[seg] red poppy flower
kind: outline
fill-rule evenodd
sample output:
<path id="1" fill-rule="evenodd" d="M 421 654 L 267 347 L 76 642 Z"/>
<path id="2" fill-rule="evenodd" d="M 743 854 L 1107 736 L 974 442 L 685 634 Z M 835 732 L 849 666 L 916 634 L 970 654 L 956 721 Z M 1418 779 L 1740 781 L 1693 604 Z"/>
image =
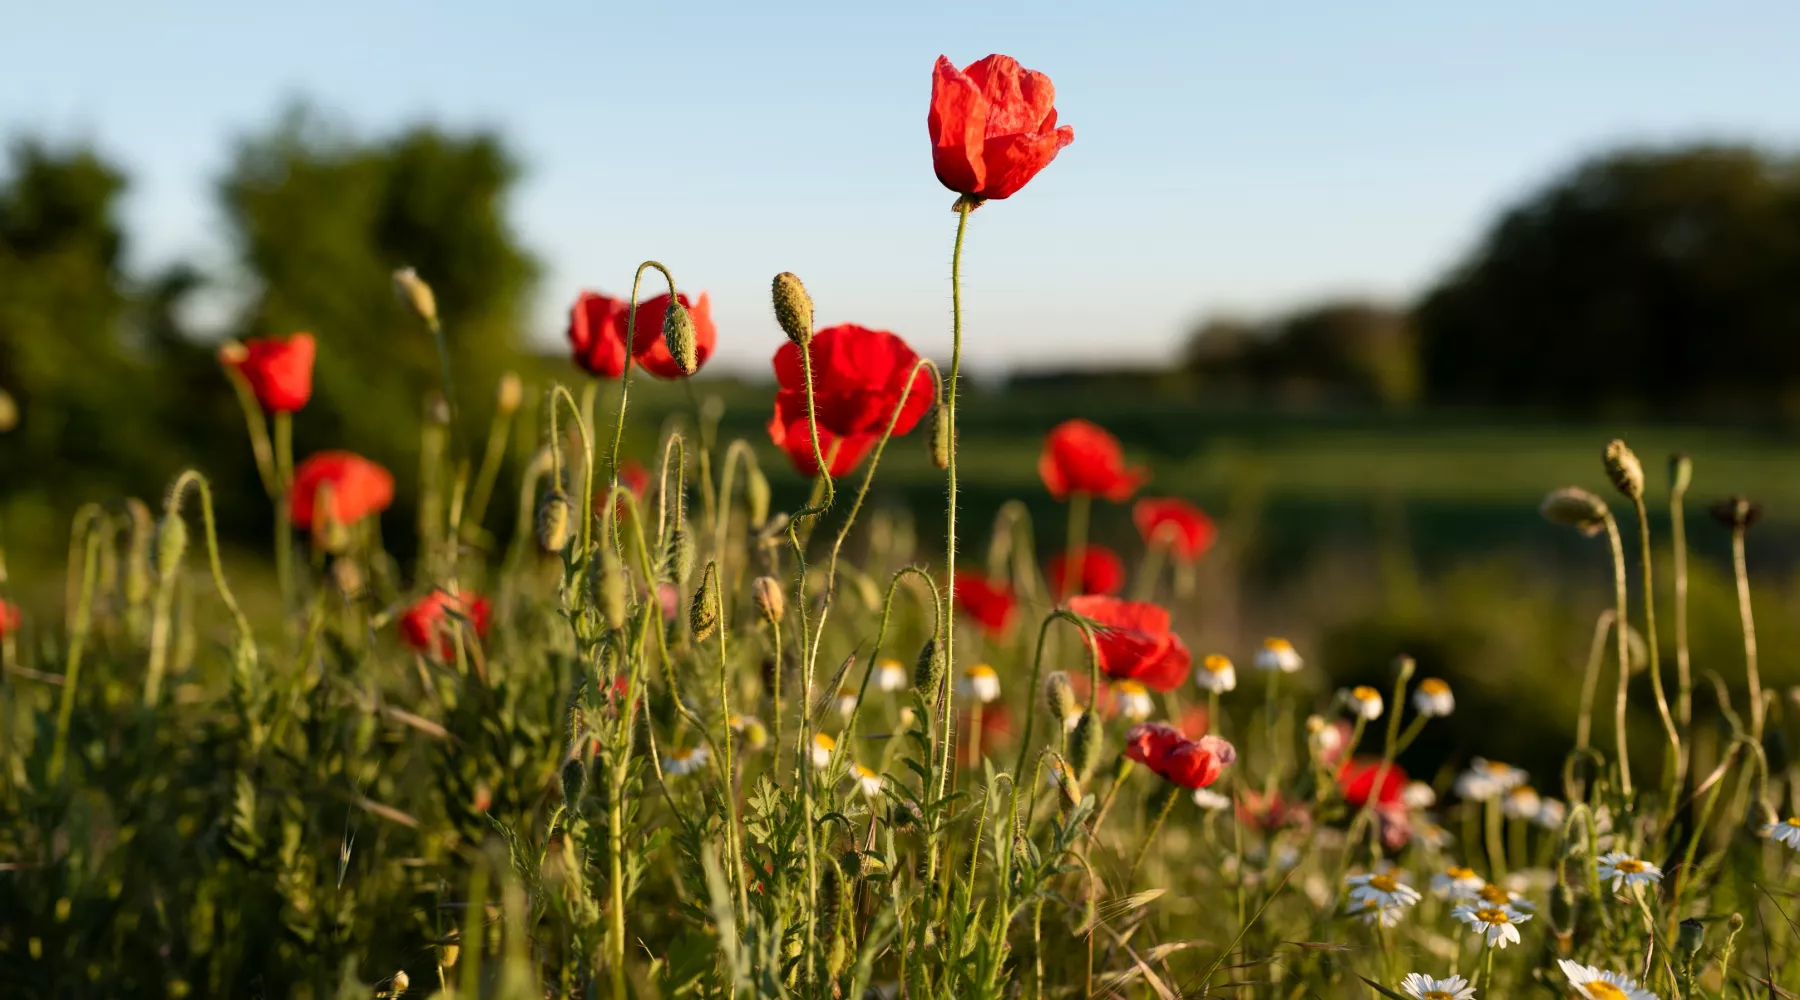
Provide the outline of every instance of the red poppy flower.
<path id="1" fill-rule="evenodd" d="M 1278 791 L 1267 796 L 1252 790 L 1244 790 L 1240 794 L 1237 816 L 1241 823 L 1268 832 L 1273 832 L 1289 826 L 1304 827 L 1310 823 L 1310 815 L 1304 805 L 1287 803 Z"/>
<path id="2" fill-rule="evenodd" d="M 1072 598 L 1067 602 L 1068 609 L 1097 623 L 1095 637 L 1102 671 L 1114 678 L 1136 680 L 1158 691 L 1173 691 L 1187 678 L 1191 665 L 1191 656 L 1180 637 L 1170 630 L 1170 616 L 1166 610 L 1154 604 L 1126 601 L 1103 595 L 1085 595 Z"/>
<path id="3" fill-rule="evenodd" d="M 1146 498 L 1139 499 L 1133 506 L 1133 519 L 1147 545 L 1166 544 L 1176 559 L 1186 562 L 1195 561 L 1210 548 L 1216 538 L 1216 528 L 1211 518 L 1195 505 L 1176 498 Z"/>
<path id="4" fill-rule="evenodd" d="M 1159 762 L 1175 747 L 1187 739 L 1181 731 L 1165 723 L 1157 722 L 1145 722 L 1134 725 L 1127 733 L 1125 739 L 1125 757 L 1150 767 L 1154 762 Z"/>
<path id="5" fill-rule="evenodd" d="M 1072 592 L 1080 594 L 1114 594 L 1122 587 L 1125 577 L 1123 560 L 1113 551 L 1105 547 L 1090 545 L 1083 549 L 1080 571 L 1073 587 L 1065 588 L 1069 573 L 1069 558 L 1067 553 L 1058 554 L 1049 561 L 1047 572 L 1052 592 L 1059 595 Z"/>
<path id="6" fill-rule="evenodd" d="M 575 364 L 592 375 L 604 378 L 620 378 L 626 366 L 626 328 L 630 302 L 583 290 L 578 296 L 570 311 L 567 333 Z M 644 311 L 639 307 L 639 327 L 645 322 Z M 660 321 L 656 329 L 660 332 Z"/>
<path id="7" fill-rule="evenodd" d="M 1377 808 L 1401 804 L 1403 791 L 1409 780 L 1408 775 L 1396 764 L 1390 763 L 1383 775 L 1381 762 L 1377 759 L 1360 758 L 1345 763 L 1338 773 L 1337 784 L 1348 805 L 1359 808 L 1367 804 L 1375 788 L 1377 775 L 1381 773 L 1381 786 L 1375 795 Z"/>
<path id="8" fill-rule="evenodd" d="M 1140 723 L 1128 731 L 1126 738 L 1126 756 L 1143 764 L 1157 774 L 1182 787 L 1192 789 L 1207 787 L 1215 782 L 1224 768 L 1236 761 L 1236 749 L 1229 742 L 1215 736 L 1205 736 L 1195 740 L 1188 739 L 1178 729 L 1161 723 Z"/>
<path id="9" fill-rule="evenodd" d="M 814 409 L 820 425 L 838 435 L 883 434 L 905 391 L 906 401 L 893 431 L 898 436 L 911 431 L 935 401 L 929 370 L 913 370 L 920 357 L 896 334 L 842 323 L 816 332 L 809 346 L 813 380 Z M 774 354 L 773 365 L 779 388 L 778 403 L 804 418 L 806 403 L 806 372 L 799 346 L 787 341 Z M 906 392 L 909 376 L 912 388 Z"/>
<path id="10" fill-rule="evenodd" d="M 642 464 L 634 459 L 627 458 L 620 462 L 619 473 L 619 483 L 634 497 L 641 502 L 645 496 L 650 482 L 650 474 Z M 603 516 L 605 496 L 604 484 L 596 482 L 594 505 L 596 516 Z M 628 514 L 628 507 L 622 498 L 617 504 L 615 516 L 622 519 Z"/>
<path id="11" fill-rule="evenodd" d="M 665 380 L 687 378 L 670 352 L 663 334 L 663 324 L 670 300 L 669 295 L 666 293 L 639 303 L 633 328 L 632 353 L 636 362 L 652 375 Z M 706 363 L 716 346 L 717 332 L 710 314 L 710 302 L 706 293 L 701 293 L 696 302 L 683 292 L 678 295 L 681 304 L 689 309 L 695 329 L 696 371 Z"/>
<path id="12" fill-rule="evenodd" d="M 955 575 L 953 594 L 956 605 L 978 623 L 989 636 L 1000 636 L 1009 631 L 1015 618 L 1016 599 L 1010 587 L 1000 580 L 991 580 L 975 571 L 959 570 Z"/>
<path id="13" fill-rule="evenodd" d="M 347 526 L 389 508 L 394 498 L 394 479 L 385 468 L 360 456 L 344 451 L 327 451 L 311 455 L 296 468 L 289 498 L 292 524 L 303 531 L 313 527 L 316 502 L 321 486 L 330 484 L 334 519 Z"/>
<path id="14" fill-rule="evenodd" d="M 1178 728 L 1190 738 L 1197 739 L 1210 732 L 1210 715 L 1205 705 L 1190 705 L 1183 712 L 1180 719 Z"/>
<path id="15" fill-rule="evenodd" d="M 490 603 L 485 597 L 477 596 L 471 601 L 452 595 L 441 589 L 435 589 L 407 608 L 398 621 L 399 632 L 407 645 L 417 651 L 427 653 L 434 652 L 442 659 L 447 661 L 455 657 L 454 629 L 465 621 L 472 627 L 477 638 L 485 637 L 490 619 Z"/>
<path id="16" fill-rule="evenodd" d="M 783 450 L 796 470 L 809 478 L 820 473 L 802 398 L 797 409 L 785 398 L 788 393 L 778 393 L 774 413 L 767 427 L 772 442 Z M 842 437 L 820 424 L 818 428 L 819 454 L 823 454 L 832 478 L 842 477 L 854 469 L 880 438 L 877 433 L 861 433 Z"/>
<path id="17" fill-rule="evenodd" d="M 4 637 L 18 629 L 22 620 L 21 611 L 17 605 L 0 598 L 0 639 Z"/>
<path id="18" fill-rule="evenodd" d="M 1039 463 L 1040 476 L 1054 498 L 1060 501 L 1077 492 L 1098 496 L 1116 502 L 1127 500 L 1149 477 L 1148 472 L 1139 467 L 1127 468 L 1119 442 L 1109 432 L 1086 420 L 1072 419 L 1054 427 L 1047 437 Z"/>
<path id="19" fill-rule="evenodd" d="M 946 57 L 940 55 L 934 69 L 928 124 L 936 176 L 948 188 L 960 194 L 985 199 L 1003 199 L 1018 191 L 1075 139 L 1071 126 L 1057 127 L 1053 85 L 1046 74 L 1024 69 L 1011 56 L 991 55 L 958 71 Z"/>
<path id="20" fill-rule="evenodd" d="M 220 352 L 221 363 L 233 368 L 245 378 L 262 409 L 269 413 L 291 413 L 301 410 L 310 399 L 316 346 L 312 334 L 303 332 L 284 337 L 254 338 L 242 344 L 227 344 Z"/>

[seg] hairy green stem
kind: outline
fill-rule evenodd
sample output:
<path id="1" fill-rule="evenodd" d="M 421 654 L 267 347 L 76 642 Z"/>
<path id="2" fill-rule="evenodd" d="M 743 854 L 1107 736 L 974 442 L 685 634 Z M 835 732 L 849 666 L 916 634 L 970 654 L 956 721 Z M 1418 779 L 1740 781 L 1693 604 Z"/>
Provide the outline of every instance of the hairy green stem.
<path id="1" fill-rule="evenodd" d="M 1615 617 L 1616 649 L 1618 661 L 1618 685 L 1614 719 L 1622 795 L 1629 799 L 1632 794 L 1632 786 L 1627 727 L 1627 711 L 1630 665 L 1627 631 L 1627 587 L 1625 561 L 1622 543 L 1616 521 L 1609 512 L 1604 516 L 1604 526 L 1608 536 L 1613 560 L 1615 588 Z"/>

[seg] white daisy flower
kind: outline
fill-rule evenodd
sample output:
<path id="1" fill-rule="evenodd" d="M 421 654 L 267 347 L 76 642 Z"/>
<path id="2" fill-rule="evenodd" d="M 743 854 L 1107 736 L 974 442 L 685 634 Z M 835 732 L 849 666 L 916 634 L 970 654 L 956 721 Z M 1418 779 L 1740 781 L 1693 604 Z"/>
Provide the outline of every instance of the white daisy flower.
<path id="1" fill-rule="evenodd" d="M 1493 906 L 1465 903 L 1453 909 L 1452 916 L 1463 922 L 1483 937 L 1487 946 L 1502 948 L 1520 941 L 1520 933 L 1517 925 L 1530 920 L 1532 915 L 1508 906 Z"/>
<path id="2" fill-rule="evenodd" d="M 1194 679 L 1197 686 L 1209 692 L 1228 692 L 1234 690 L 1237 682 L 1234 665 L 1227 657 L 1217 654 L 1211 654 L 1204 658 L 1195 673 Z"/>
<path id="3" fill-rule="evenodd" d="M 1402 789 L 1401 796 L 1402 802 L 1410 808 L 1419 810 L 1428 809 L 1436 803 L 1436 794 L 1430 785 L 1421 781 L 1411 781 Z"/>
<path id="4" fill-rule="evenodd" d="M 1562 801 L 1552 798 L 1545 798 L 1534 819 L 1536 823 L 1547 829 L 1556 830 L 1562 829 L 1567 817 L 1567 807 Z"/>
<path id="5" fill-rule="evenodd" d="M 1762 827 L 1759 832 L 1763 837 L 1780 843 L 1792 849 L 1800 850 L 1800 817 L 1791 817 L 1784 822 L 1769 824 Z"/>
<path id="6" fill-rule="evenodd" d="M 1392 870 L 1374 874 L 1357 874 L 1346 878 L 1350 898 L 1354 901 L 1363 902 L 1371 901 L 1383 908 L 1405 908 L 1418 903 L 1422 897 L 1416 889 L 1399 881 L 1404 873 Z"/>
<path id="7" fill-rule="evenodd" d="M 1660 868 L 1626 853 L 1615 851 L 1601 856 L 1597 861 L 1598 876 L 1601 881 L 1612 880 L 1614 893 L 1627 886 L 1635 887 L 1641 884 L 1653 884 L 1661 881 L 1663 874 Z"/>
<path id="8" fill-rule="evenodd" d="M 1584 965 L 1562 958 L 1557 963 L 1570 983 L 1584 1000 L 1659 1000 L 1655 994 L 1638 986 L 1636 981 L 1622 974 Z"/>
<path id="9" fill-rule="evenodd" d="M 899 729 L 906 730 L 911 728 L 917 720 L 916 712 L 910 707 L 902 707 L 899 713 Z"/>
<path id="10" fill-rule="evenodd" d="M 1319 758 L 1330 758 L 1341 749 L 1345 741 L 1344 733 L 1337 727 L 1327 722 L 1322 716 L 1312 715 L 1306 719 L 1305 724 L 1313 751 Z"/>
<path id="11" fill-rule="evenodd" d="M 1194 789 L 1193 798 L 1194 804 L 1204 810 L 1211 811 L 1223 810 L 1231 807 L 1232 801 L 1230 797 L 1206 788 Z"/>
<path id="12" fill-rule="evenodd" d="M 1506 792 L 1524 783 L 1529 776 L 1524 771 L 1499 762 L 1493 762 L 1477 757 L 1472 759 L 1469 769 L 1458 776 L 1455 783 L 1455 790 L 1460 798 L 1471 801 L 1484 801 L 1496 798 Z"/>
<path id="13" fill-rule="evenodd" d="M 1436 850 L 1441 850 L 1451 844 L 1454 838 L 1448 830 L 1439 824 L 1428 820 L 1423 822 L 1416 828 L 1415 835 L 1427 846 Z"/>
<path id="14" fill-rule="evenodd" d="M 1385 907 L 1373 899 L 1360 900 L 1352 898 L 1346 904 L 1345 916 L 1354 916 L 1371 925 L 1378 923 L 1383 927 L 1395 927 L 1404 916 L 1406 908 L 1397 906 L 1393 907 Z"/>
<path id="15" fill-rule="evenodd" d="M 847 722 L 855 712 L 858 700 L 858 692 L 856 688 L 844 687 L 837 692 L 836 701 L 839 714 Z"/>
<path id="16" fill-rule="evenodd" d="M 857 783 L 860 791 L 866 798 L 875 798 L 880 796 L 884 786 L 884 780 L 883 776 L 859 764 L 853 764 L 850 769 L 849 774 Z"/>
<path id="17" fill-rule="evenodd" d="M 831 736 L 824 733 L 817 733 L 813 738 L 811 750 L 811 759 L 816 768 L 824 769 L 829 766 L 836 746 L 836 740 Z"/>
<path id="18" fill-rule="evenodd" d="M 1383 699 L 1379 691 L 1367 685 L 1354 687 L 1348 694 L 1349 706 L 1354 714 L 1365 720 L 1372 721 L 1380 717 L 1384 707 Z"/>
<path id="19" fill-rule="evenodd" d="M 663 757 L 662 765 L 664 773 L 671 776 L 681 776 L 693 773 L 703 768 L 709 759 L 709 750 L 704 746 L 674 749 Z"/>
<path id="20" fill-rule="evenodd" d="M 747 715 L 732 715 L 729 720 L 730 728 L 742 737 L 741 746 L 750 751 L 758 751 L 764 749 L 769 741 L 769 733 L 764 723 L 758 717 Z"/>
<path id="21" fill-rule="evenodd" d="M 959 685 L 959 692 L 966 697 L 972 697 L 981 704 L 991 703 L 999 698 L 1001 693 L 999 678 L 993 667 L 987 664 L 975 664 L 965 669 L 963 678 Z"/>
<path id="22" fill-rule="evenodd" d="M 1131 680 L 1118 680 L 1113 683 L 1112 688 L 1119 713 L 1132 722 L 1142 721 L 1150 716 L 1154 710 L 1154 703 L 1148 690 L 1142 683 Z"/>
<path id="23" fill-rule="evenodd" d="M 1518 892 L 1494 883 L 1487 883 L 1477 890 L 1469 897 L 1470 901 L 1492 907 L 1507 907 L 1521 911 L 1530 911 L 1535 908 Z"/>
<path id="24" fill-rule="evenodd" d="M 1503 814 L 1512 819 L 1534 819 L 1542 808 L 1542 797 L 1528 785 L 1521 785 L 1508 791 L 1502 803 Z"/>
<path id="25" fill-rule="evenodd" d="M 1282 637 L 1265 638 L 1253 661 L 1257 669 L 1265 671 L 1278 671 L 1282 673 L 1295 673 L 1303 667 L 1303 661 L 1290 642 Z"/>
<path id="26" fill-rule="evenodd" d="M 1453 713 L 1455 705 L 1454 695 L 1449 685 L 1441 678 L 1431 677 L 1422 680 L 1415 689 L 1412 700 L 1415 710 L 1420 714 L 1427 717 L 1443 717 Z"/>
<path id="27" fill-rule="evenodd" d="M 1436 979 L 1417 973 L 1411 973 L 1400 984 L 1400 990 L 1413 1000 L 1473 1000 L 1476 994 L 1474 988 L 1463 978 L 1455 975 L 1442 979 Z"/>
<path id="28" fill-rule="evenodd" d="M 1079 709 L 1068 714 L 1063 720 L 1063 727 L 1067 733 L 1071 733 L 1077 728 L 1084 713 Z"/>
<path id="29" fill-rule="evenodd" d="M 1431 880 L 1431 888 L 1434 894 L 1440 898 L 1457 898 L 1462 899 L 1473 898 L 1486 884 L 1485 880 L 1468 867 L 1452 866 L 1444 871 L 1434 874 Z"/>
<path id="30" fill-rule="evenodd" d="M 909 686 L 910 675 L 906 668 L 900 661 L 892 659 L 883 659 L 877 663 L 876 684 L 880 691 L 889 692 L 903 690 Z"/>

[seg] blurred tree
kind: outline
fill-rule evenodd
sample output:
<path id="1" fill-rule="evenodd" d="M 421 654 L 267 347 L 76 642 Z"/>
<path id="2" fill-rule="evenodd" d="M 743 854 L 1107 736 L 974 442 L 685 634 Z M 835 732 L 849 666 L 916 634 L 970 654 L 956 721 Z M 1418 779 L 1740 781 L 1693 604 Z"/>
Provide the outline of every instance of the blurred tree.
<path id="1" fill-rule="evenodd" d="M 1408 316 L 1400 310 L 1370 302 L 1347 300 L 1315 305 L 1259 323 L 1223 318 L 1210 320 L 1189 339 L 1183 364 L 1202 384 L 1227 387 L 1259 395 L 1274 395 L 1293 400 L 1326 399 L 1403 406 L 1415 401 L 1419 389 L 1414 332 Z"/>
<path id="2" fill-rule="evenodd" d="M 451 352 L 457 402 L 468 432 L 486 415 L 497 375 L 517 361 L 518 331 L 538 268 L 506 220 L 507 197 L 519 170 L 497 135 L 481 132 L 458 136 L 423 125 L 380 140 L 361 142 L 302 108 L 289 111 L 273 129 L 240 141 L 234 162 L 219 190 L 246 269 L 255 279 L 255 291 L 237 327 L 241 337 L 310 330 L 319 343 L 313 400 L 296 422 L 297 454 L 330 447 L 349 447 L 393 468 L 405 492 L 416 468 L 417 434 L 424 399 L 441 387 L 440 365 L 432 337 L 395 294 L 390 275 L 398 267 L 411 266 L 434 288 Z"/>
<path id="3" fill-rule="evenodd" d="M 1800 405 L 1800 177 L 1794 161 L 1745 148 L 1705 146 L 1662 150 L 1634 148 L 1590 159 L 1505 213 L 1472 256 L 1425 297 L 1418 310 L 1425 378 L 1432 396 L 1441 401 L 1547 405 L 1564 408 L 1628 407 L 1667 411 Z"/>

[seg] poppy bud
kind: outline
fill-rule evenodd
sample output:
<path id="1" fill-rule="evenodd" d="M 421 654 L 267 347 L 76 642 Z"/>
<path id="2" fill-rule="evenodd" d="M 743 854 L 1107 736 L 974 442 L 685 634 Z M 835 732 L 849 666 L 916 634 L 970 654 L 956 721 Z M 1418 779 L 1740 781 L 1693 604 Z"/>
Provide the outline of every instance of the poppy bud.
<path id="1" fill-rule="evenodd" d="M 745 499 L 748 511 L 750 526 L 754 529 L 761 529 L 767 522 L 769 514 L 770 496 L 770 486 L 765 476 L 752 465 L 749 469 L 745 489 Z"/>
<path id="2" fill-rule="evenodd" d="M 571 813 L 577 812 L 581 798 L 584 792 L 588 777 L 586 765 L 581 756 L 576 756 L 565 763 L 561 769 L 560 780 L 565 808 Z"/>
<path id="3" fill-rule="evenodd" d="M 602 544 L 599 548 L 600 555 L 595 565 L 595 602 L 607 624 L 614 629 L 623 628 L 627 617 L 629 599 L 627 578 L 611 546 Z"/>
<path id="4" fill-rule="evenodd" d="M 157 534 L 156 565 L 161 578 L 166 583 L 172 579 L 178 570 L 188 543 L 188 533 L 185 523 L 176 510 L 171 509 L 166 512 L 160 523 Z"/>
<path id="5" fill-rule="evenodd" d="M 1072 684 L 1067 674 L 1061 671 L 1052 671 L 1045 680 L 1045 695 L 1048 711 L 1057 722 L 1066 725 L 1068 720 L 1076 716 L 1080 710 Z"/>
<path id="6" fill-rule="evenodd" d="M 677 528 L 671 535 L 667 551 L 667 566 L 671 581 L 684 586 L 691 575 L 696 557 L 695 545 L 691 535 L 684 529 Z"/>
<path id="7" fill-rule="evenodd" d="M 952 438 L 949 407 L 943 403 L 938 403 L 933 407 L 929 438 L 932 462 L 938 469 L 948 469 L 952 448 Z"/>
<path id="8" fill-rule="evenodd" d="M 397 293 L 428 326 L 436 327 L 438 323 L 437 305 L 433 291 L 411 266 L 394 271 L 393 278 Z"/>
<path id="9" fill-rule="evenodd" d="M 938 650 L 938 646 L 935 637 L 925 643 L 916 659 L 913 678 L 914 686 L 924 694 L 928 704 L 935 704 L 945 671 L 945 664 Z"/>
<path id="10" fill-rule="evenodd" d="M 1599 533 L 1603 529 L 1609 513 L 1607 505 L 1599 496 L 1579 487 L 1566 487 L 1551 491 L 1540 504 L 1540 513 L 1552 523 L 1575 528 L 1583 534 L 1590 537 Z"/>
<path id="11" fill-rule="evenodd" d="M 1691 482 L 1693 464 L 1691 457 L 1684 453 L 1675 453 L 1670 458 L 1669 464 L 1670 486 L 1671 493 L 1677 494 L 1684 493 L 1688 488 Z"/>
<path id="12" fill-rule="evenodd" d="M 1715 503 L 1708 509 L 1712 516 L 1725 527 L 1735 529 L 1742 528 L 1747 529 L 1759 520 L 1761 512 L 1761 505 L 1742 496 L 1734 496 Z"/>
<path id="13" fill-rule="evenodd" d="M 156 531 L 155 520 L 147 505 L 133 497 L 125 502 L 132 523 L 125 590 L 128 603 L 134 606 L 148 600 L 151 596 L 152 576 L 151 558 Z"/>
<path id="14" fill-rule="evenodd" d="M 517 411 L 522 402 L 523 386 L 520 378 L 516 373 L 509 372 L 502 374 L 497 387 L 496 408 L 501 415 L 509 415 Z"/>
<path id="15" fill-rule="evenodd" d="M 1705 925 L 1698 919 L 1688 918 L 1679 923 L 1676 948 L 1678 952 L 1691 958 L 1698 955 L 1704 945 L 1705 935 Z"/>
<path id="16" fill-rule="evenodd" d="M 854 879 L 875 877 L 887 873 L 886 861 L 877 853 L 870 851 L 858 851 L 852 850 L 844 853 L 840 858 L 839 867 L 845 877 Z"/>
<path id="17" fill-rule="evenodd" d="M 1615 487 L 1623 494 L 1634 501 L 1643 498 L 1645 479 L 1641 463 L 1635 453 L 1621 440 L 1615 439 L 1606 446 L 1603 457 L 1606 474 Z"/>
<path id="18" fill-rule="evenodd" d="M 698 371 L 699 363 L 697 352 L 697 333 L 691 313 L 677 298 L 672 298 L 664 316 L 663 335 L 670 354 L 676 366 L 683 375 L 693 375 Z"/>
<path id="19" fill-rule="evenodd" d="M 819 927 L 828 928 L 835 928 L 841 902 L 842 878 L 837 866 L 828 865 L 820 867 L 816 922 Z"/>
<path id="20" fill-rule="evenodd" d="M 772 293 L 774 309 L 778 324 L 790 340 L 804 349 L 812 339 L 813 325 L 813 303 L 799 278 L 792 273 L 782 272 L 773 278 Z"/>
<path id="21" fill-rule="evenodd" d="M 785 611 L 785 598 L 780 584 L 773 577 L 763 576 L 755 579 L 752 584 L 753 599 L 759 613 L 765 621 L 771 624 L 778 624 L 782 621 Z"/>
<path id="22" fill-rule="evenodd" d="M 536 520 L 536 531 L 538 544 L 544 553 L 557 553 L 566 548 L 572 535 L 571 522 L 571 506 L 567 495 L 559 488 L 554 488 L 546 493 L 538 508 Z"/>
<path id="23" fill-rule="evenodd" d="M 720 624 L 717 605 L 718 589 L 716 578 L 716 564 L 710 562 L 704 571 L 700 587 L 695 591 L 689 610 L 689 626 L 696 641 L 704 641 Z"/>
<path id="24" fill-rule="evenodd" d="M 1069 762 L 1082 782 L 1091 779 L 1093 770 L 1099 759 L 1102 747 L 1101 723 L 1096 712 L 1084 712 L 1070 734 L 1069 745 Z"/>

